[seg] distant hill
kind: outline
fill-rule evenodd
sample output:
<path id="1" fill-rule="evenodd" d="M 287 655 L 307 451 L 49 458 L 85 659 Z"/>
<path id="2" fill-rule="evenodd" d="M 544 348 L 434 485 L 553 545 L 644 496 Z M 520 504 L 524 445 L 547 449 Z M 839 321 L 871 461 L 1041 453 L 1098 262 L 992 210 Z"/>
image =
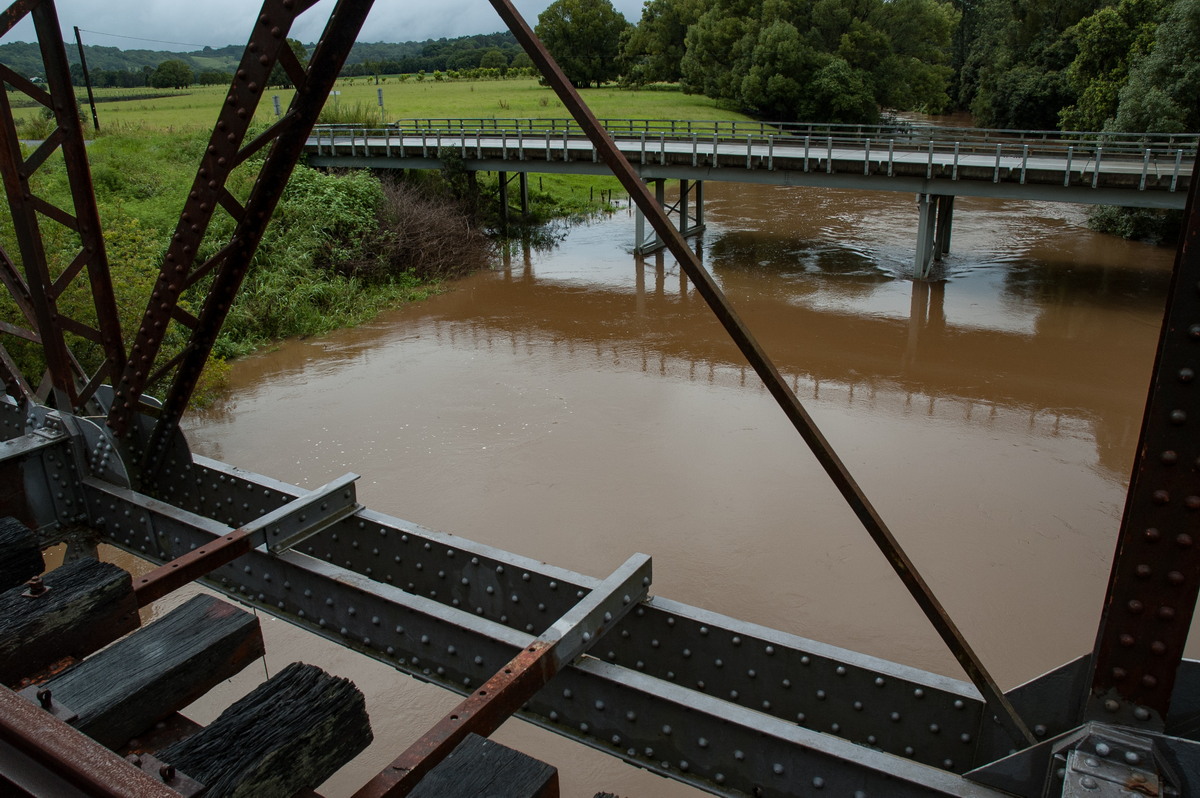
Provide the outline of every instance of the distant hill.
<path id="1" fill-rule="evenodd" d="M 402 43 L 356 43 L 349 54 L 343 74 L 355 75 L 373 72 L 415 72 L 478 67 L 483 54 L 491 49 L 500 50 L 510 62 L 521 50 L 511 32 Z M 84 44 L 84 50 L 89 70 L 95 80 L 99 73 L 123 73 L 121 83 L 127 85 L 134 79 L 140 80 L 163 61 L 177 59 L 188 63 L 197 74 L 208 71 L 233 73 L 243 53 L 244 45 L 229 45 L 219 48 L 205 47 L 201 50 L 185 53 L 139 49 L 131 50 Z M 37 43 L 14 42 L 0 45 L 0 62 L 27 78 L 42 77 L 43 67 Z M 67 43 L 67 57 L 72 66 L 79 63 L 78 49 L 73 41 Z M 315 45 L 306 44 L 310 53 Z"/>

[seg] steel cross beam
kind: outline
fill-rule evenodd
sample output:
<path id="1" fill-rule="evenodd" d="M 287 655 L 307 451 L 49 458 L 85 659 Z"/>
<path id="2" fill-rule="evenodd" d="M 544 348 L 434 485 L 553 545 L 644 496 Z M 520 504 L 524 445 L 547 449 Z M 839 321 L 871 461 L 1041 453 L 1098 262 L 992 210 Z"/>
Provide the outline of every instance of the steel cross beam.
<path id="1" fill-rule="evenodd" d="M 1200 590 L 1200 550 L 1195 537 L 1200 500 L 1200 440 L 1195 427 L 1200 418 L 1200 390 L 1195 383 L 1200 364 L 1200 208 L 1197 204 L 1198 161 L 1189 191 L 1187 209 L 1129 491 L 1094 650 L 1092 679 L 1085 715 L 1089 718 L 1161 731 L 1171 705 L 1173 688 Z"/>
<path id="2" fill-rule="evenodd" d="M 590 648 L 645 597 L 651 580 L 651 558 L 637 553 L 541 635 L 522 650 L 499 671 L 472 693 L 379 774 L 354 794 L 354 798 L 403 798 L 471 733 L 488 736 L 546 685 L 559 671 Z"/>
<path id="3" fill-rule="evenodd" d="M 101 383 L 118 375 L 125 365 L 124 346 L 80 122 L 55 6 L 52 0 L 29 1 L 12 4 L 0 17 L 0 32 L 5 32 L 30 13 L 38 35 L 49 93 L 0 64 L 0 81 L 34 100 L 54 114 L 56 130 L 26 158 L 22 153 L 8 92 L 0 90 L 0 167 L 25 274 L 23 279 L 9 257 L 0 250 L 0 276 L 33 329 L 28 331 L 7 328 L 2 331 L 40 342 L 47 362 L 49 381 L 58 408 L 75 412 L 87 406 Z M 37 195 L 32 179 L 38 168 L 61 149 L 73 200 L 73 213 L 58 207 Z M 52 265 L 53 258 L 46 251 L 41 232 L 42 219 L 62 225 L 79 237 L 79 250 L 65 263 Z M 58 303 L 77 283 L 86 270 L 95 319 L 67 317 Z M 67 334 L 81 340 L 76 349 L 98 348 L 98 355 L 76 354 L 68 343 Z M 5 373 L 12 370 L 10 356 L 0 348 Z M 92 374 L 83 364 L 94 364 Z M 6 382 L 15 382 L 7 373 Z"/>
<path id="4" fill-rule="evenodd" d="M 294 20 L 316 0 L 265 0 L 202 160 L 119 383 L 108 423 L 132 450 L 140 450 L 140 471 L 147 474 L 160 459 L 185 409 L 267 225 L 319 113 L 372 4 L 372 0 L 340 0 L 334 8 L 307 68 L 301 66 L 285 40 Z M 272 71 L 279 62 L 297 87 L 291 107 L 279 122 L 249 143 L 243 143 Z M 150 410 L 159 418 L 147 441 L 132 440 L 134 413 L 144 409 L 140 396 L 175 371 L 161 410 Z M 231 238 L 214 256 L 199 264 L 194 263 L 216 207 L 223 207 L 237 222 Z M 266 146 L 271 145 L 250 195 L 244 205 L 225 187 L 232 171 Z M 164 365 L 157 362 L 169 326 L 174 321 L 191 329 L 184 350 Z M 199 317 L 182 312 L 177 302 L 185 289 L 212 278 Z"/>
<path id="5" fill-rule="evenodd" d="M 1017 744 L 1034 744 L 1036 739 L 917 570 L 915 566 L 780 373 L 731 305 L 644 183 L 545 48 L 516 9 L 511 0 L 489 0 L 566 107 L 591 140 L 596 149 L 651 224 L 739 349 L 792 423 L 938 633 Z"/>

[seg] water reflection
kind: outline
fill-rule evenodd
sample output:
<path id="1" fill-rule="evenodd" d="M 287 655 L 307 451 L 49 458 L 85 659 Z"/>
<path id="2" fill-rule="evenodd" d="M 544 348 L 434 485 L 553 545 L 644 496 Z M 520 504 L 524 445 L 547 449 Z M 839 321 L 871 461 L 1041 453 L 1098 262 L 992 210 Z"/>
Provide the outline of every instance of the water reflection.
<path id="1" fill-rule="evenodd" d="M 619 214 L 575 228 L 551 251 L 517 246 L 498 270 L 464 279 L 447 293 L 319 340 L 295 341 L 235 365 L 229 400 L 187 421 L 195 451 L 311 488 L 351 470 L 361 474 L 359 498 L 372 508 L 595 576 L 605 575 L 635 550 L 654 555 L 656 594 L 955 677 L 958 668 L 671 257 L 632 258 L 633 220 Z M 716 185 L 706 192 L 708 231 L 694 246 L 1002 685 L 1013 686 L 1090 649 L 1140 420 L 1171 257 L 1169 252 L 1091 234 L 1077 209 L 965 200 L 957 205 L 954 246 L 936 283 L 908 281 L 916 209 L 906 197 Z M 616 781 L 587 786 L 625 793 L 668 795 L 666 785 L 619 789 Z"/>

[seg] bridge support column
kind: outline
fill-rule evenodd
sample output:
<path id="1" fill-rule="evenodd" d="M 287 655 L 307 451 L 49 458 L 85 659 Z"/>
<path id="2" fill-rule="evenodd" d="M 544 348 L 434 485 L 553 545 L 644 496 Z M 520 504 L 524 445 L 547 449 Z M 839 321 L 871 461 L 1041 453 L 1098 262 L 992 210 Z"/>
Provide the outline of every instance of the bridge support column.
<path id="1" fill-rule="evenodd" d="M 502 227 L 507 227 L 509 220 L 508 187 L 508 172 L 500 171 L 498 175 L 499 201 Z"/>
<path id="2" fill-rule="evenodd" d="M 502 226 L 508 227 L 510 210 L 508 198 L 508 192 L 509 184 L 513 178 L 506 172 L 498 172 L 499 200 Z M 520 208 L 523 221 L 529 217 L 529 199 L 528 174 L 524 172 L 517 173 Z"/>
<path id="3" fill-rule="evenodd" d="M 952 224 L 954 197 L 949 195 L 919 194 L 917 200 L 919 214 L 915 258 L 915 278 L 924 279 L 929 277 L 933 263 L 940 260 L 949 250 Z"/>
<path id="4" fill-rule="evenodd" d="M 666 179 L 650 179 L 647 183 L 653 183 L 656 199 L 669 217 L 675 215 L 677 228 L 685 238 L 699 233 L 705 228 L 703 205 L 703 181 L 680 180 L 679 199 L 675 205 L 668 206 L 665 197 Z M 635 209 L 635 254 L 648 254 L 664 248 L 665 244 L 654 231 L 648 237 L 645 228 L 645 219 L 640 209 Z"/>

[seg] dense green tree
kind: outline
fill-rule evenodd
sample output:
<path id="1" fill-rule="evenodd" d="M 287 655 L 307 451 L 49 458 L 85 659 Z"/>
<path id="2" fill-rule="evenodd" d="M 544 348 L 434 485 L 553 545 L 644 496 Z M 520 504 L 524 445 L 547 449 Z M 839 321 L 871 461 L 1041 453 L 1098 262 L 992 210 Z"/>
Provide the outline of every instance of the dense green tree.
<path id="1" fill-rule="evenodd" d="M 647 0 L 644 5 L 641 19 L 637 26 L 628 28 L 621 47 L 621 64 L 625 81 L 633 86 L 655 82 L 678 82 L 681 76 L 680 64 L 685 52 L 685 41 L 688 28 L 697 22 L 708 6 L 708 0 Z"/>
<path id="2" fill-rule="evenodd" d="M 503 75 L 509 67 L 509 59 L 501 50 L 494 48 L 483 52 L 479 62 L 479 67 L 487 69 L 498 69 Z"/>
<path id="3" fill-rule="evenodd" d="M 1065 33 L 1081 20 L 1095 12 L 1106 0 L 980 0 L 971 10 L 975 38 L 968 46 L 958 85 L 958 102 L 972 111 L 978 124 L 991 127 L 1054 128 L 1058 126 L 1058 109 L 1075 101 L 1075 94 L 1065 72 L 1077 56 L 1076 41 Z"/>
<path id="4" fill-rule="evenodd" d="M 169 59 L 159 64 L 149 76 L 149 85 L 156 88 L 184 88 L 192 84 L 194 77 L 192 69 L 186 62 L 176 59 Z"/>
<path id="5" fill-rule="evenodd" d="M 233 74 L 219 70 L 208 69 L 199 73 L 196 78 L 196 82 L 201 85 L 217 85 L 230 84 L 233 79 Z"/>
<path id="6" fill-rule="evenodd" d="M 683 89 L 729 101 L 749 113 L 784 120 L 870 122 L 878 119 L 880 106 L 938 112 L 949 105 L 950 47 L 960 13 L 951 3 L 940 0 L 712 0 L 713 4 L 688 31 L 681 67 Z"/>
<path id="7" fill-rule="evenodd" d="M 1176 0 L 1169 9 L 1165 21 L 1158 27 L 1150 51 L 1130 68 L 1129 79 L 1119 96 L 1119 105 L 1113 128 L 1125 132 L 1200 132 L 1200 106 L 1197 101 L 1200 96 L 1200 0 Z"/>
<path id="8" fill-rule="evenodd" d="M 535 31 L 558 63 L 566 76 L 575 86 L 582 87 L 596 85 L 616 79 L 620 74 L 619 59 L 621 37 L 629 24 L 608 0 L 556 0 L 539 15 Z"/>
<path id="9" fill-rule="evenodd" d="M 1149 51 L 1159 24 L 1165 14 L 1170 0 L 1121 0 L 1116 5 L 1104 7 L 1082 20 L 1065 33 L 1074 40 L 1077 51 L 1075 59 L 1067 69 L 1067 78 L 1076 98 L 1074 103 L 1062 109 L 1059 119 L 1062 129 L 1100 130 L 1116 116 L 1120 91 L 1128 79 L 1130 66 Z"/>

